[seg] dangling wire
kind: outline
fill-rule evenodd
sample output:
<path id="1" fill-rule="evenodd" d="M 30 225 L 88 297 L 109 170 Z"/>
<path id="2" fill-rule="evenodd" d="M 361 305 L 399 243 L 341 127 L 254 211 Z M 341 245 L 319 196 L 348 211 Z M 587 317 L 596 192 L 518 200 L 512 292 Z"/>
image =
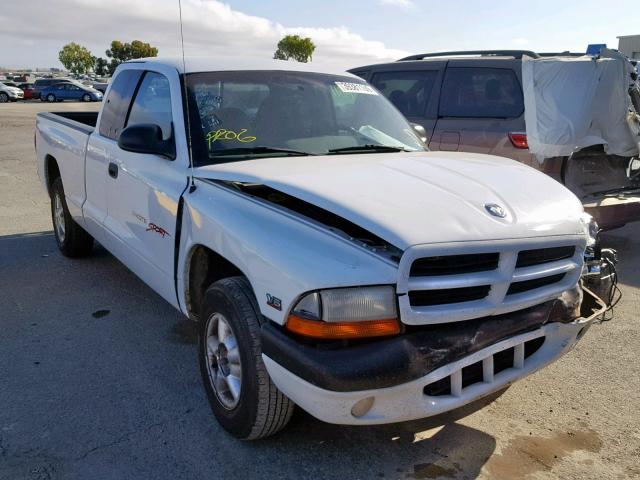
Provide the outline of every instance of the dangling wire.
<path id="1" fill-rule="evenodd" d="M 602 260 L 607 266 L 607 269 L 609 274 L 601 279 L 602 280 L 611 279 L 611 286 L 608 292 L 608 298 L 606 299 L 608 307 L 602 315 L 600 319 L 600 323 L 612 320 L 614 315 L 614 307 L 618 304 L 622 297 L 622 293 L 618 285 L 618 276 L 615 263 L 610 257 L 609 255 L 603 255 Z"/>
<path id="2" fill-rule="evenodd" d="M 186 118 L 187 124 L 186 126 L 189 158 L 190 174 L 190 184 L 189 191 L 190 193 L 194 191 L 196 187 L 194 181 L 194 166 L 192 144 L 191 130 L 190 121 L 189 102 L 187 84 L 186 64 L 184 43 L 183 24 L 181 0 L 178 0 L 179 8 L 180 31 L 181 39 L 182 58 L 183 68 L 183 79 L 182 83 L 183 95 L 183 100 L 186 111 Z"/>

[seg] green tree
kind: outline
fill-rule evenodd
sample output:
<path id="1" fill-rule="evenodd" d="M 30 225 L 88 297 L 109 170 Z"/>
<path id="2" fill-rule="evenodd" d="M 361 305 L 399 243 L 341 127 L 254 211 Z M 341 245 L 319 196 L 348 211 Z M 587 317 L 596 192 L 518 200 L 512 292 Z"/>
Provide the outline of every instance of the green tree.
<path id="1" fill-rule="evenodd" d="M 108 61 L 103 58 L 100 57 L 95 59 L 95 71 L 96 75 L 100 76 L 104 76 L 107 75 L 108 71 Z"/>
<path id="2" fill-rule="evenodd" d="M 156 57 L 158 54 L 158 49 L 145 42 L 135 40 L 130 43 L 124 43 L 117 40 L 111 41 L 111 48 L 105 51 L 107 57 L 111 59 L 108 66 L 109 72 L 112 74 L 120 63 L 133 59 L 151 57 Z"/>
<path id="3" fill-rule="evenodd" d="M 77 74 L 83 74 L 92 69 L 95 62 L 95 57 L 93 57 L 88 49 L 73 42 L 63 46 L 62 50 L 59 53 L 59 60 L 67 70 Z"/>
<path id="4" fill-rule="evenodd" d="M 273 58 L 281 60 L 288 60 L 292 59 L 304 63 L 311 61 L 314 52 L 316 47 L 310 37 L 303 38 L 297 35 L 287 35 L 278 42 L 276 51 Z"/>

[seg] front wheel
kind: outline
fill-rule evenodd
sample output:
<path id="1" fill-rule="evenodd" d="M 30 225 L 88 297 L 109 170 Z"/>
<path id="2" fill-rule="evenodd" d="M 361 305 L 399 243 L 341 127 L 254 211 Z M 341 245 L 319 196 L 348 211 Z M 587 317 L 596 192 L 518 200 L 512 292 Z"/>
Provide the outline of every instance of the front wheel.
<path id="1" fill-rule="evenodd" d="M 65 256 L 74 258 L 86 256 L 91 253 L 94 239 L 74 221 L 69 212 L 67 206 L 63 188 L 62 180 L 59 176 L 53 183 L 51 189 L 51 209 L 54 232 L 59 249 Z"/>
<path id="2" fill-rule="evenodd" d="M 201 374 L 212 411 L 223 428 L 240 439 L 253 440 L 266 437 L 279 431 L 289 422 L 295 405 L 271 381 L 261 357 L 260 326 L 260 312 L 249 282 L 243 277 L 231 277 L 214 283 L 206 290 L 201 316 L 198 346 Z"/>
<path id="3" fill-rule="evenodd" d="M 88 94 L 84 94 L 82 98 L 83 101 L 86 102 L 91 102 L 91 100 L 92 100 L 90 95 Z"/>
<path id="4" fill-rule="evenodd" d="M 7 103 L 9 99 L 8 95 L 4 92 L 0 92 L 0 103 Z"/>

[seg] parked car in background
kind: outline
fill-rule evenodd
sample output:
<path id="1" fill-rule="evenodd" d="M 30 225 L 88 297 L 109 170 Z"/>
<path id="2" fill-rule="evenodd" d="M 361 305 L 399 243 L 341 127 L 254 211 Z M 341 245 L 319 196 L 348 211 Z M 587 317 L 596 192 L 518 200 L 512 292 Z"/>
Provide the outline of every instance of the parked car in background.
<path id="1" fill-rule="evenodd" d="M 105 93 L 108 86 L 108 81 L 103 81 L 105 82 L 96 82 L 92 84 L 93 88 L 97 90 L 102 92 L 103 94 Z"/>
<path id="2" fill-rule="evenodd" d="M 579 54 L 567 52 L 560 54 L 513 50 L 489 50 L 485 51 L 458 51 L 413 55 L 394 62 L 355 68 L 349 71 L 368 81 L 384 94 L 409 121 L 424 126 L 429 149 L 444 151 L 460 151 L 491 154 L 514 159 L 548 174 L 572 190 L 583 202 L 604 228 L 617 228 L 630 221 L 640 220 L 640 198 L 637 194 L 639 177 L 626 174 L 633 159 L 606 155 L 602 149 L 584 149 L 568 157 L 547 158 L 541 163 L 530 153 L 526 132 L 524 98 L 522 86 L 522 56 L 534 58 L 560 56 L 574 57 Z M 615 191 L 624 198 L 620 203 L 602 201 L 601 193 Z"/>
<path id="3" fill-rule="evenodd" d="M 23 91 L 24 95 L 24 99 L 30 99 L 39 98 L 36 96 L 36 91 L 33 83 L 22 83 L 17 86 Z"/>
<path id="4" fill-rule="evenodd" d="M 23 99 L 24 95 L 23 91 L 19 88 L 15 86 L 7 85 L 13 82 L 7 82 L 5 83 L 0 83 L 0 103 L 6 103 L 10 101 L 15 101 Z"/>
<path id="5" fill-rule="evenodd" d="M 34 87 L 35 91 L 34 94 L 34 98 L 41 98 L 41 92 L 44 88 L 60 83 L 71 83 L 75 82 L 70 78 L 64 77 L 57 78 L 41 78 L 37 79 L 34 83 Z"/>
<path id="6" fill-rule="evenodd" d="M 42 101 L 52 102 L 68 100 L 77 100 L 86 102 L 97 101 L 101 101 L 103 97 L 103 94 L 97 90 L 80 84 L 66 82 L 49 86 L 43 89 L 40 93 L 40 97 Z"/>

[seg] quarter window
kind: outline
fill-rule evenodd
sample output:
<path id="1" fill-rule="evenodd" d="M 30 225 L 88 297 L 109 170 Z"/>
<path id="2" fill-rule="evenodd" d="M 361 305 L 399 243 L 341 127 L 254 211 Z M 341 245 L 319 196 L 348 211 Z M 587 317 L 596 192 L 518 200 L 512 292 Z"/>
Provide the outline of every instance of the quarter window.
<path id="1" fill-rule="evenodd" d="M 157 124 L 162 130 L 164 139 L 168 139 L 172 133 L 172 117 L 170 88 L 168 79 L 163 75 L 153 72 L 147 71 L 144 76 L 131 108 L 126 125 L 145 124 Z"/>
<path id="2" fill-rule="evenodd" d="M 522 115 L 524 108 L 523 96 L 520 84 L 514 72 L 510 69 L 457 67 L 459 68 L 447 68 L 442 86 L 439 116 L 443 117 L 514 118 Z"/>
<path id="3" fill-rule="evenodd" d="M 372 84 L 386 96 L 396 107 L 402 113 L 406 116 L 423 116 L 437 78 L 438 71 L 432 70 L 424 70 L 422 71 L 400 71 L 375 73 L 372 79 Z"/>
<path id="4" fill-rule="evenodd" d="M 124 70 L 117 75 L 114 80 L 108 95 L 104 101 L 99 129 L 100 135 L 112 139 L 116 141 L 124 125 L 126 114 L 128 109 L 136 86 L 142 74 L 142 70 Z"/>

